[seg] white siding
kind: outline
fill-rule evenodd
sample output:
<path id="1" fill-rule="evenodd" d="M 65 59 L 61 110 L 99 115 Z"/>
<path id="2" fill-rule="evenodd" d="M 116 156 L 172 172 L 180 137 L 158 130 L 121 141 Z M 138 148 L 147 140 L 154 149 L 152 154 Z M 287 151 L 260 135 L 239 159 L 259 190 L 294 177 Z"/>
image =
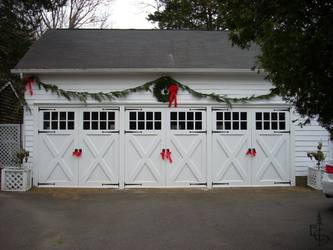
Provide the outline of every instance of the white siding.
<path id="1" fill-rule="evenodd" d="M 220 73 L 222 74 L 179 74 L 169 75 L 180 82 L 196 90 L 206 93 L 212 93 L 225 94 L 231 97 L 243 97 L 247 96 L 267 94 L 272 86 L 269 82 L 264 80 L 262 75 L 253 74 Z M 153 74 L 137 74 L 89 75 L 73 75 L 65 74 L 61 75 L 40 75 L 41 81 L 59 86 L 59 87 L 67 90 L 96 92 L 105 91 L 121 90 L 141 85 L 148 81 L 158 78 L 161 75 Z M 324 145 L 324 151 L 330 159 L 332 155 L 328 152 L 331 147 L 329 143 L 329 135 L 325 130 L 316 124 L 312 124 L 302 128 L 295 126 L 294 156 L 295 172 L 297 176 L 307 174 L 307 167 L 315 163 L 306 157 L 306 152 L 315 150 L 318 142 L 321 141 Z M 74 99 L 71 103 L 65 99 L 39 89 L 34 85 L 33 96 L 26 95 L 26 97 L 32 111 L 26 111 L 24 117 L 24 141 L 26 149 L 32 153 L 27 165 L 31 167 L 34 160 L 34 138 L 39 126 L 35 124 L 34 113 L 37 109 L 38 105 L 47 104 L 83 104 Z M 130 94 L 126 99 L 118 99 L 111 103 L 120 104 L 157 104 L 157 102 L 150 92 L 138 92 L 140 93 Z M 209 99 L 198 99 L 194 98 L 187 93 L 180 92 L 178 96 L 178 102 L 181 104 L 214 104 Z M 275 99 L 255 102 L 255 104 L 262 105 L 282 105 L 284 104 L 280 98 L 273 98 Z M 91 100 L 87 103 L 98 104 L 98 102 Z M 111 104 L 109 101 L 103 104 Z"/>
<path id="2" fill-rule="evenodd" d="M 294 123 L 295 128 L 295 150 L 294 148 L 295 156 L 295 160 L 296 176 L 306 176 L 308 172 L 308 167 L 316 164 L 316 160 L 312 160 L 307 157 L 307 152 L 312 152 L 317 150 L 317 146 L 319 142 L 323 143 L 323 151 L 326 156 L 326 159 L 332 159 L 332 143 L 329 133 L 316 122 L 311 120 L 311 123 L 302 127 L 298 125 L 302 120 L 298 115 L 295 115 L 295 120 L 300 119 Z"/>

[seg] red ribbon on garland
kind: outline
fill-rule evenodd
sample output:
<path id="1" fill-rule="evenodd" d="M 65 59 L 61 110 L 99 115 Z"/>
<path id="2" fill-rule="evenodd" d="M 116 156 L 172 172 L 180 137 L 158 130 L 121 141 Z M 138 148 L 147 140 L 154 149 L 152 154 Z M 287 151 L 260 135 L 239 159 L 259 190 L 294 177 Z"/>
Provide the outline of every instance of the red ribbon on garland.
<path id="1" fill-rule="evenodd" d="M 31 96 L 33 95 L 32 84 L 35 82 L 35 78 L 31 76 L 32 77 L 29 77 L 26 81 L 25 86 L 27 92 L 28 90 Z"/>
<path id="2" fill-rule="evenodd" d="M 177 93 L 179 88 L 177 84 L 171 84 L 168 86 L 169 102 L 169 106 L 170 108 L 173 102 L 174 102 L 174 107 L 177 107 Z"/>

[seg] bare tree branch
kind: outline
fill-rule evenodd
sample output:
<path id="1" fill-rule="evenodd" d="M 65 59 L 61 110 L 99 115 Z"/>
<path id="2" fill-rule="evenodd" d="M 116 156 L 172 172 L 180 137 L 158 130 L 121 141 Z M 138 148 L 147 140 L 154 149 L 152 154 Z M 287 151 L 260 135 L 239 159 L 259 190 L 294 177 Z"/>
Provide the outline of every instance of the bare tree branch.
<path id="1" fill-rule="evenodd" d="M 109 8 L 113 0 L 67 0 L 65 4 L 60 4 L 62 0 L 53 0 L 52 4 L 52 8 L 48 11 L 44 10 L 40 13 L 40 17 L 42 21 L 40 27 L 39 27 L 37 36 L 41 36 L 47 29 L 66 28 L 73 29 L 77 29 L 83 27 L 96 27 L 101 28 L 105 27 L 108 20 L 110 14 L 105 11 L 101 12 L 101 7 L 105 8 Z"/>

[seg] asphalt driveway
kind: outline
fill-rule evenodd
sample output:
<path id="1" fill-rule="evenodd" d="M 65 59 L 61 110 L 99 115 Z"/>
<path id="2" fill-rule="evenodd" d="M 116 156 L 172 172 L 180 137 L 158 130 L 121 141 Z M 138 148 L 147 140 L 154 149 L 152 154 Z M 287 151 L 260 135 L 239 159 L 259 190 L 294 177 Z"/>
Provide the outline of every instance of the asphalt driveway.
<path id="1" fill-rule="evenodd" d="M 191 190 L 103 190 L 40 189 L 24 193 L 0 193 L 0 249 L 131 249 L 254 249 L 333 249 L 333 199 L 327 199 L 320 192 L 302 187 L 295 188 L 237 189 Z M 309 234 L 309 224 L 317 224 L 318 213 L 320 213 L 322 224 L 321 238 L 331 237 L 325 246 L 319 246 L 317 240 Z"/>

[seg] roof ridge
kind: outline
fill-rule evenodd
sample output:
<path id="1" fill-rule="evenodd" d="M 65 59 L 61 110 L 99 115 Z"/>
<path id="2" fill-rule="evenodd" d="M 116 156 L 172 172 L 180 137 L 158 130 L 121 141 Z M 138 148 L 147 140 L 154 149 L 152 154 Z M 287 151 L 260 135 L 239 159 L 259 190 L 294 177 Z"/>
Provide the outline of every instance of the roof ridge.
<path id="1" fill-rule="evenodd" d="M 222 30 L 198 30 L 180 29 L 116 29 L 112 28 L 108 29 L 92 28 L 88 28 L 72 29 L 59 28 L 55 29 L 48 29 L 48 31 L 70 31 L 74 32 L 81 31 L 145 31 L 164 32 L 209 32 L 214 33 L 212 32 L 228 33 L 228 31 Z"/>

